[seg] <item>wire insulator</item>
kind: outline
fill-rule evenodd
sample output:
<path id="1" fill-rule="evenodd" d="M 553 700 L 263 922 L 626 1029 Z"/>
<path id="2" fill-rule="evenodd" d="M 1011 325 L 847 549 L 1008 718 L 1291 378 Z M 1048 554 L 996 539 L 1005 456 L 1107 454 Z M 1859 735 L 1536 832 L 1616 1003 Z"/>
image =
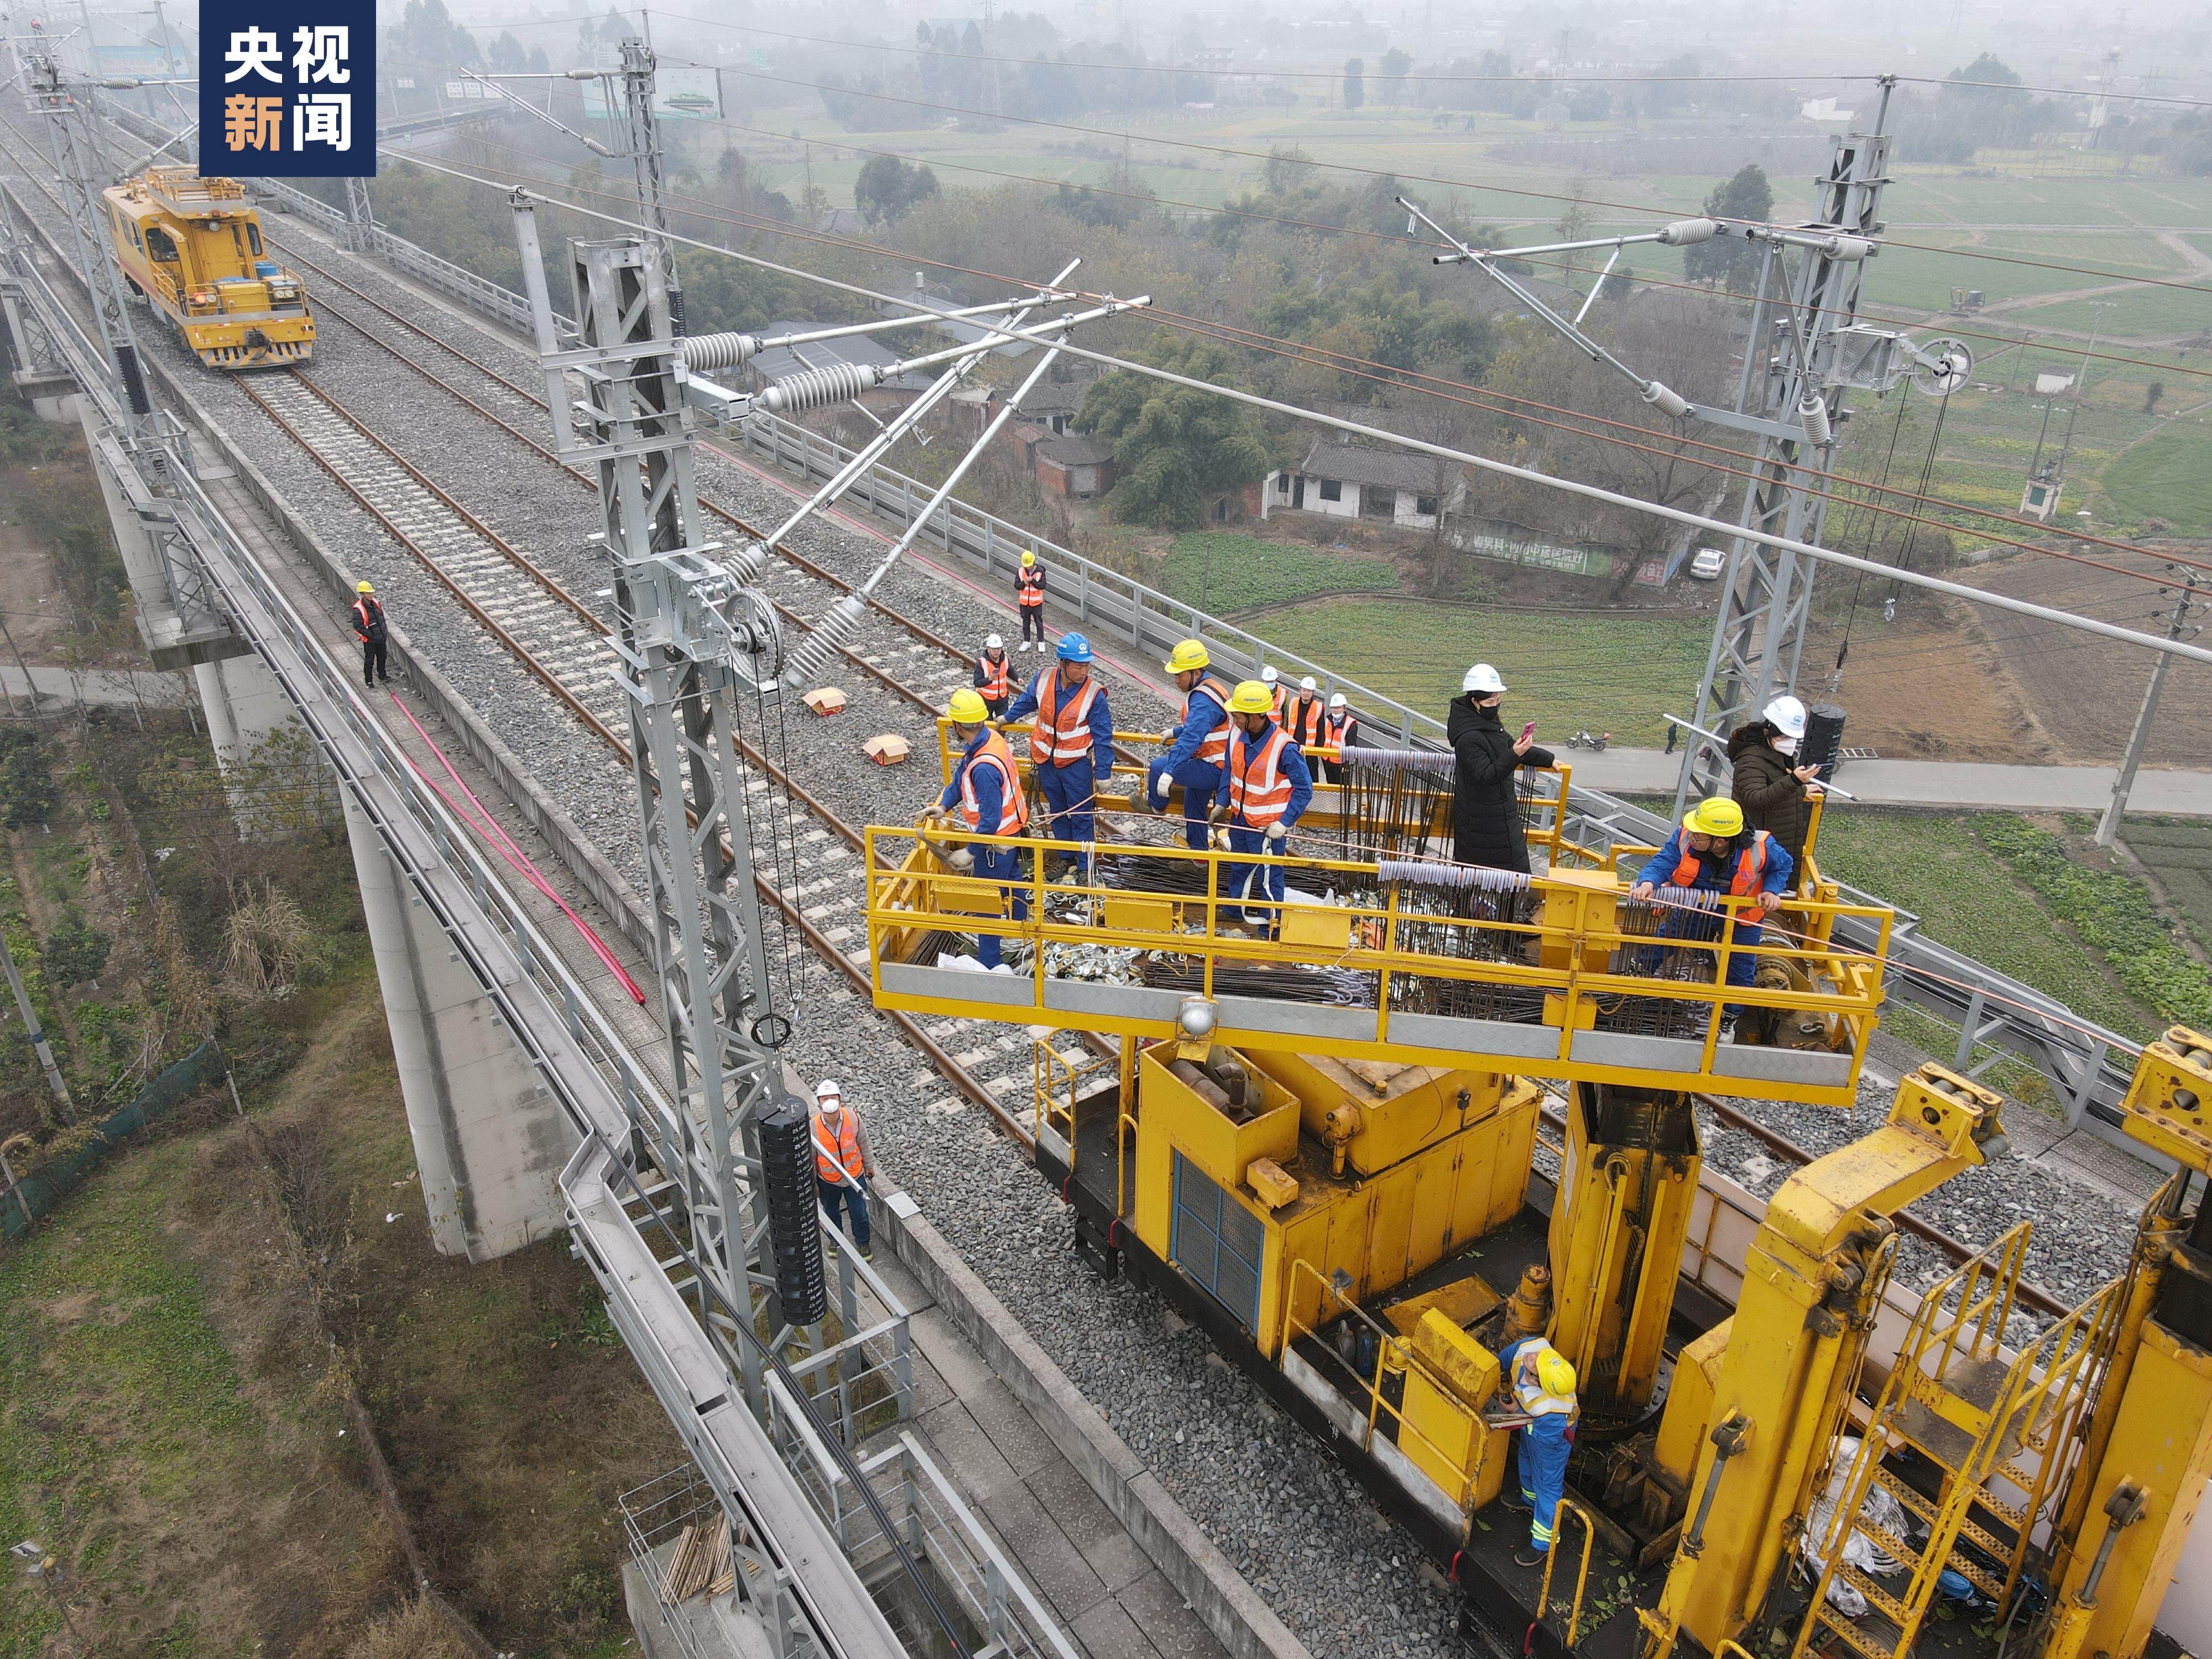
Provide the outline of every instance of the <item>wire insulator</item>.
<path id="1" fill-rule="evenodd" d="M 866 613 L 866 603 L 853 594 L 843 595 L 787 656 L 781 678 L 786 683 L 796 684 L 809 682 L 822 672 L 838 647 L 854 635 Z"/>
<path id="2" fill-rule="evenodd" d="M 802 372 L 775 382 L 760 395 L 760 404 L 779 416 L 793 416 L 845 401 L 882 384 L 883 370 L 872 365 L 839 364 Z"/>
<path id="3" fill-rule="evenodd" d="M 1808 396 L 1798 407 L 1798 421 L 1808 443 L 1816 447 L 1826 445 L 1832 440 L 1832 428 L 1829 410 L 1824 400 L 1818 394 Z"/>
<path id="4" fill-rule="evenodd" d="M 1719 225 L 1712 219 L 1701 217 L 1674 222 L 1665 226 L 1656 234 L 1656 241 L 1663 246 L 1685 246 L 1705 242 L 1711 239 L 1719 230 Z"/>
<path id="5" fill-rule="evenodd" d="M 676 343 L 677 353 L 689 372 L 700 372 L 738 367 L 750 360 L 763 347 L 759 337 L 746 333 L 726 331 L 679 339 Z"/>
<path id="6" fill-rule="evenodd" d="M 746 540 L 723 556 L 722 562 L 725 568 L 740 584 L 749 586 L 758 581 L 766 569 L 769 556 L 765 544 L 756 540 Z"/>
<path id="7" fill-rule="evenodd" d="M 1690 406 L 1686 399 L 1669 387 L 1655 379 L 1645 383 L 1640 390 L 1644 402 L 1656 407 L 1670 418 L 1679 419 L 1688 413 Z"/>
<path id="8" fill-rule="evenodd" d="M 758 1120 L 763 1178 L 775 1282 L 783 1322 L 796 1328 L 821 1322 L 827 1310 L 827 1290 L 818 1220 L 819 1201 L 811 1115 L 801 1101 L 787 1097 Z"/>

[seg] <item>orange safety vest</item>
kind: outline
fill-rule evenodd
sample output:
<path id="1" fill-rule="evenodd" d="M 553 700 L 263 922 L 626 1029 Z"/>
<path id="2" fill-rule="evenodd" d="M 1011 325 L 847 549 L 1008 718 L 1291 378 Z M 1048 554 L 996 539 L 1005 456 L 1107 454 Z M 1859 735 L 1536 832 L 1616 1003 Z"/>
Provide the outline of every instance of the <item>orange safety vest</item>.
<path id="1" fill-rule="evenodd" d="M 1282 723 L 1291 690 L 1279 682 L 1275 686 L 1271 695 L 1271 717 L 1279 724 Z"/>
<path id="2" fill-rule="evenodd" d="M 1325 758 L 1331 763 L 1341 763 L 1347 732 L 1355 723 L 1350 714 L 1328 715 L 1325 717 L 1323 747 Z"/>
<path id="3" fill-rule="evenodd" d="M 977 660 L 977 669 L 984 677 L 978 688 L 979 693 L 988 702 L 1006 701 L 1011 692 L 1011 664 L 1002 652 L 995 665 L 988 652 Z"/>
<path id="4" fill-rule="evenodd" d="M 1294 785 L 1281 764 L 1284 753 L 1294 746 L 1288 734 L 1275 726 L 1257 741 L 1240 733 L 1228 757 L 1231 781 L 1230 805 L 1233 816 L 1246 827 L 1263 829 L 1281 820 L 1291 800 Z"/>
<path id="5" fill-rule="evenodd" d="M 1025 609 L 1041 606 L 1044 599 L 1045 573 L 1042 566 L 1022 568 L 1018 571 L 1018 604 Z"/>
<path id="6" fill-rule="evenodd" d="M 1296 697 L 1287 705 L 1283 723 L 1294 739 L 1303 746 L 1319 744 L 1327 722 L 1326 702 L 1317 695 L 1310 701 Z"/>
<path id="7" fill-rule="evenodd" d="M 1187 724 L 1193 716 L 1196 699 L 1202 692 L 1223 711 L 1223 719 L 1202 741 L 1192 758 L 1200 763 L 1218 768 L 1224 764 L 1228 754 L 1230 724 L 1227 715 L 1227 698 L 1219 683 L 1202 677 L 1200 680 L 1187 695 L 1183 719 Z"/>
<path id="8" fill-rule="evenodd" d="M 1739 854 L 1728 891 L 1735 897 L 1747 896 L 1759 889 L 1763 876 L 1769 842 L 1768 831 L 1756 830 L 1752 846 Z M 1686 850 L 1673 872 L 1673 885 L 1684 888 L 1692 887 L 1698 876 L 1702 861 L 1696 854 Z"/>
<path id="9" fill-rule="evenodd" d="M 381 605 L 365 596 L 357 599 L 353 608 L 356 629 L 358 637 L 365 642 L 370 639 L 376 626 L 383 621 Z"/>
<path id="10" fill-rule="evenodd" d="M 849 1109 L 842 1108 L 837 1114 L 837 1124 L 830 1139 L 824 1137 L 830 1127 L 823 1115 L 817 1111 L 812 1120 L 818 1179 L 832 1184 L 843 1184 L 848 1180 L 857 1182 L 863 1173 L 859 1148 L 856 1116 Z"/>
<path id="11" fill-rule="evenodd" d="M 986 735 L 983 744 L 963 768 L 960 776 L 960 811 L 969 829 L 985 834 L 1003 836 L 1017 834 L 1027 823 L 1027 805 L 1017 776 L 1013 755 L 1003 734 L 993 730 Z M 987 828 L 980 823 L 981 809 L 972 780 L 975 768 L 987 764 L 996 767 L 1002 775 L 1000 813 L 998 823 Z"/>
<path id="12" fill-rule="evenodd" d="M 1093 736 L 1090 726 L 1091 714 L 1100 687 L 1096 672 L 1086 678 L 1077 696 L 1063 708 L 1060 706 L 1060 684 L 1056 666 L 1044 673 L 1030 737 L 1031 757 L 1035 764 L 1064 765 L 1089 756 L 1093 747 Z"/>

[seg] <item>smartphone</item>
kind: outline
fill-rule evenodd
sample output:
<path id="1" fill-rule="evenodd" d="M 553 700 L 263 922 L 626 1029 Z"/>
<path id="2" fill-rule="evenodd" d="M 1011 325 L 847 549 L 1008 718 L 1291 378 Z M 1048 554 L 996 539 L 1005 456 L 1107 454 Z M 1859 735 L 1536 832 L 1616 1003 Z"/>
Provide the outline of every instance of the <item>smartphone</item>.
<path id="1" fill-rule="evenodd" d="M 1520 734 L 1522 741 L 1526 741 L 1532 738 L 1536 728 L 1536 722 L 1532 720 L 1525 724 Z"/>

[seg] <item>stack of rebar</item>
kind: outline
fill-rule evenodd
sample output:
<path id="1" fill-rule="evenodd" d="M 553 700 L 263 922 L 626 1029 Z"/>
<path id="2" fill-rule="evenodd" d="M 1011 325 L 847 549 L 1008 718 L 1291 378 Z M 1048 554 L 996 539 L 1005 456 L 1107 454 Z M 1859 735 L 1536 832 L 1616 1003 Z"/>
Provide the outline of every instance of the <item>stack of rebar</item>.
<path id="1" fill-rule="evenodd" d="M 1511 929 L 1533 921 L 1541 902 L 1528 875 L 1495 868 L 1419 860 L 1384 860 L 1377 863 L 1377 874 L 1387 896 L 1395 893 L 1399 918 L 1395 938 L 1401 951 L 1463 961 L 1522 962 L 1534 936 Z M 1538 988 L 1401 974 L 1392 976 L 1393 1007 L 1450 1017 L 1529 1023 L 1541 1018 L 1542 993 Z"/>
<path id="2" fill-rule="evenodd" d="M 1607 967 L 1612 973 L 1687 983 L 1710 983 L 1713 980 L 1716 957 L 1710 946 L 1719 938 L 1724 921 L 1717 893 L 1671 886 L 1660 886 L 1648 901 L 1623 896 L 1615 911 L 1620 931 L 1630 939 L 1613 951 Z M 1706 1005 L 1660 997 L 1626 996 L 1600 1000 L 1596 1029 L 1625 1034 L 1684 1037 L 1698 1036 L 1707 1022 Z"/>
<path id="3" fill-rule="evenodd" d="M 1354 746 L 1345 750 L 1345 778 L 1340 796 L 1345 826 L 1336 838 L 1342 858 L 1419 859 L 1443 849 L 1433 846 L 1439 824 L 1449 830 L 1455 762 L 1451 755 L 1414 750 L 1371 749 Z"/>
<path id="4" fill-rule="evenodd" d="M 1371 1007 L 1375 1005 L 1376 975 L 1348 969 L 1253 963 L 1215 963 L 1212 982 L 1213 994 L 1285 1002 L 1354 1007 Z M 1146 988 L 1191 993 L 1204 990 L 1206 980 L 1202 958 L 1154 955 L 1142 960 L 1141 981 Z"/>

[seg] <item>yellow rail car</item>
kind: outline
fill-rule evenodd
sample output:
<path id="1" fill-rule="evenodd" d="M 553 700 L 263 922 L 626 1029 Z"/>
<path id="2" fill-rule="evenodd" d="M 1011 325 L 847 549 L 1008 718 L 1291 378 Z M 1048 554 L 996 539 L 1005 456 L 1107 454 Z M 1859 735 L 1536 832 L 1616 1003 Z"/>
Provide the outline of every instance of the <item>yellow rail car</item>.
<path id="1" fill-rule="evenodd" d="M 104 191 L 109 234 L 130 285 L 169 319 L 183 343 L 211 368 L 230 370 L 303 363 L 311 358 L 316 325 L 300 278 L 268 255 L 257 214 L 236 180 L 204 178 L 187 167 L 152 169 Z"/>

